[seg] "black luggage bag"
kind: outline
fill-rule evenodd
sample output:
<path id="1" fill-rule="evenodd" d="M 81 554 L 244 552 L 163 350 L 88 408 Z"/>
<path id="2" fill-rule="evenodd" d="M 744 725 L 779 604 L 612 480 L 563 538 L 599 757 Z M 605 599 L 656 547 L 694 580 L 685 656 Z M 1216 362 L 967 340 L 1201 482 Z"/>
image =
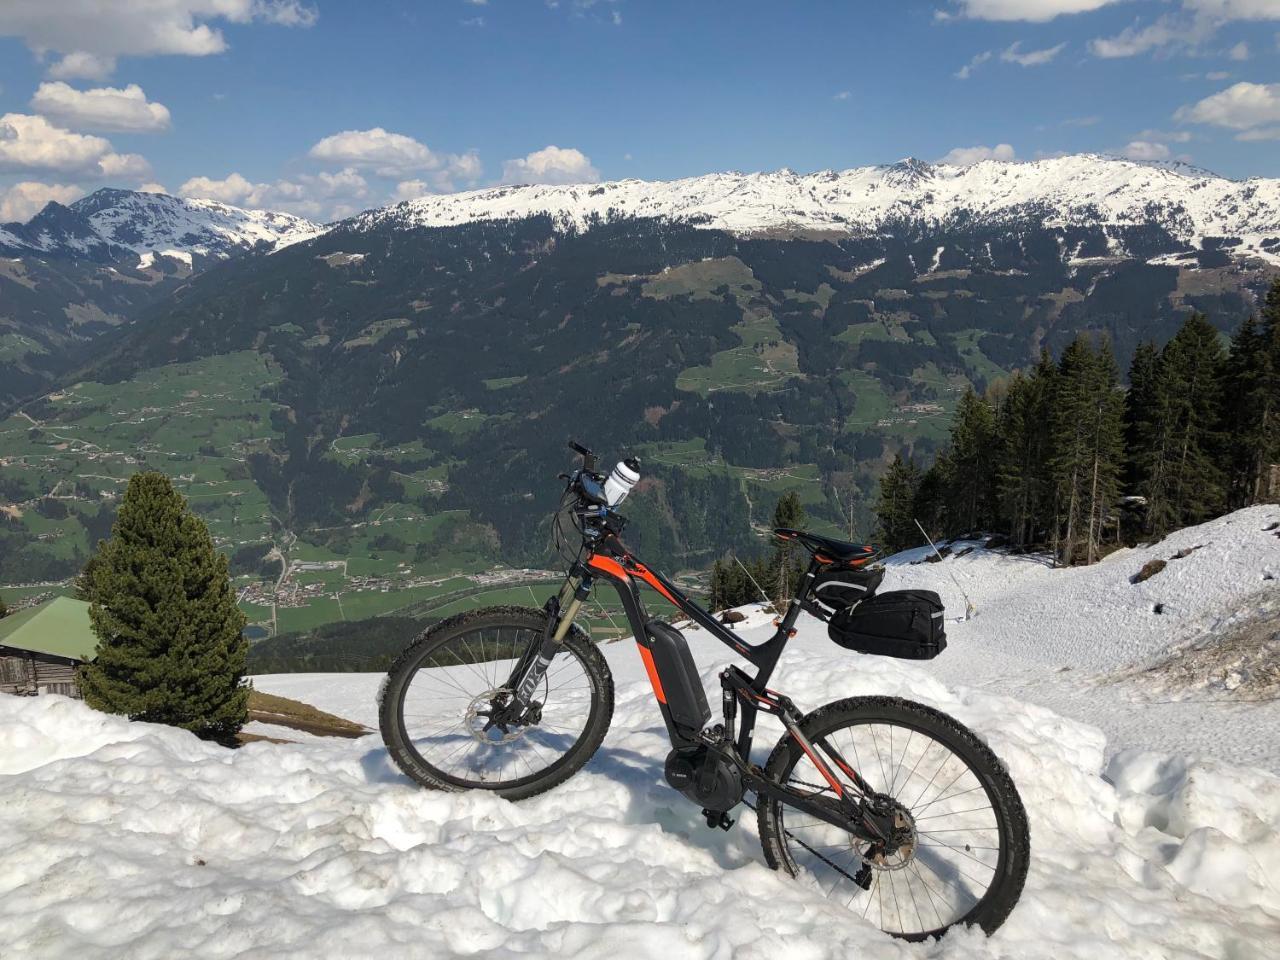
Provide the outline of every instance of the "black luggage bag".
<path id="1" fill-rule="evenodd" d="M 830 638 L 840 646 L 863 653 L 907 659 L 933 659 L 946 647 L 944 608 L 939 595 L 933 591 L 903 590 L 878 594 L 837 612 L 830 620 L 828 630 Z"/>

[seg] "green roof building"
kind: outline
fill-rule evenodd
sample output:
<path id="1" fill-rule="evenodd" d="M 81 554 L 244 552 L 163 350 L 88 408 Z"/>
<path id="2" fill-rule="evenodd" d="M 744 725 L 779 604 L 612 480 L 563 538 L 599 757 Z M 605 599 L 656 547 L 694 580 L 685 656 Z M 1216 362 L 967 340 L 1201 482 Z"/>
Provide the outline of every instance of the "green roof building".
<path id="1" fill-rule="evenodd" d="M 0 620 L 0 693 L 27 695 L 54 693 L 79 697 L 75 671 L 79 663 L 94 659 L 98 640 L 89 622 L 89 603 L 66 597 L 57 597 L 38 605 L 16 612 Z"/>

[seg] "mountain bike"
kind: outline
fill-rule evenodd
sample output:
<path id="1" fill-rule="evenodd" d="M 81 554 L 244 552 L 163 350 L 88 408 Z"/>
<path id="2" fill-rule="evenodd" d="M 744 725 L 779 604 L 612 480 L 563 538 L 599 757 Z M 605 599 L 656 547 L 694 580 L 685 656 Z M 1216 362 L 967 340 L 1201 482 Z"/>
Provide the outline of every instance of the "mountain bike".
<path id="1" fill-rule="evenodd" d="M 583 463 L 569 474 L 553 523 L 557 547 L 568 566 L 563 587 L 540 609 L 501 605 L 468 611 L 431 626 L 396 659 L 379 692 L 380 728 L 391 756 L 403 772 L 425 787 L 448 790 L 483 789 L 517 801 L 553 788 L 580 770 L 600 746 L 613 716 L 614 686 L 608 663 L 575 619 L 601 581 L 616 589 L 672 744 L 663 771 L 669 785 L 700 806 L 708 827 L 730 829 L 730 814 L 741 802 L 754 807 L 767 865 L 806 882 L 896 937 L 914 941 L 939 936 L 955 924 L 977 925 L 990 934 L 1006 919 L 1021 894 L 1029 862 L 1029 832 L 1023 805 L 1005 767 L 981 739 L 945 713 L 904 699 L 878 696 L 842 699 L 803 714 L 788 696 L 767 686 L 802 611 L 829 622 L 832 636 L 843 643 L 851 634 L 837 632 L 838 617 L 818 599 L 830 585 L 873 593 L 881 575 L 866 574 L 875 548 L 785 528 L 775 534 L 809 551 L 809 565 L 770 638 L 754 644 L 739 636 L 625 547 L 620 536 L 627 521 L 616 509 L 639 478 L 639 462 L 625 460 L 606 478 L 590 449 L 571 442 Z M 715 725 L 697 669 L 680 629 L 646 614 L 641 584 L 754 667 L 754 674 L 732 664 L 719 673 L 723 719 Z M 905 594 L 880 604 L 891 655 L 925 657 L 906 624 L 933 632 L 935 653 L 942 646 L 941 613 L 921 615 Z M 763 764 L 751 761 L 754 726 L 761 712 L 777 718 L 786 730 Z M 845 608 L 865 618 L 873 599 L 854 599 Z"/>

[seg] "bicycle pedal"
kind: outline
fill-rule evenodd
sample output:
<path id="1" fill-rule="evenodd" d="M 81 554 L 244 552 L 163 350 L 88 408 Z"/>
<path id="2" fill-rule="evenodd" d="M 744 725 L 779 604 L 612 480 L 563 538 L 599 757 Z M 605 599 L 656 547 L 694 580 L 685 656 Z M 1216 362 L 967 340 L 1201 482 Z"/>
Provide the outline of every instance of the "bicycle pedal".
<path id="1" fill-rule="evenodd" d="M 703 809 L 702 812 L 709 828 L 718 828 L 727 831 L 734 825 L 736 821 L 730 818 L 726 812 Z"/>

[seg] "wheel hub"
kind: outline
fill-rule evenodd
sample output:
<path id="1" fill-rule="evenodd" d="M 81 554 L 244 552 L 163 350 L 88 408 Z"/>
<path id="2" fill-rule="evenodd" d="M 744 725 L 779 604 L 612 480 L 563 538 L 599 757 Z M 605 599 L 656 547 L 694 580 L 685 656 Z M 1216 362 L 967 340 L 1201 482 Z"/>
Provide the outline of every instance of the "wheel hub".
<path id="1" fill-rule="evenodd" d="M 904 869 L 913 861 L 918 845 L 918 834 L 914 818 L 906 807 L 892 798 L 883 798 L 888 808 L 885 812 L 892 817 L 892 827 L 887 840 L 870 844 L 859 854 L 865 866 L 878 871 L 894 871 Z"/>
<path id="2" fill-rule="evenodd" d="M 475 740 L 488 745 L 498 745 L 512 742 L 523 737 L 528 728 L 513 708 L 515 704 L 512 690 L 505 688 L 496 688 L 482 693 L 473 698 L 467 707 L 464 721 L 468 731 Z"/>

